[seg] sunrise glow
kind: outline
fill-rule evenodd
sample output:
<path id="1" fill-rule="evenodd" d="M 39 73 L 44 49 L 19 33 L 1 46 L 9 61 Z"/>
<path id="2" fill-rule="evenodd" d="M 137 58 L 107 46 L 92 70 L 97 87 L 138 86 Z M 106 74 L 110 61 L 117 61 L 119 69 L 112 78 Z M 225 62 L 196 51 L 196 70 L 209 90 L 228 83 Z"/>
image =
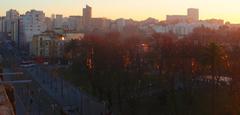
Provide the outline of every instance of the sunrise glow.
<path id="1" fill-rule="evenodd" d="M 177 0 L 121 0 L 91 0 L 87 1 L 77 0 L 1 0 L 1 4 L 5 4 L 0 7 L 0 15 L 4 15 L 7 10 L 11 7 L 17 9 L 20 13 L 24 13 L 30 9 L 43 10 L 47 16 L 51 16 L 51 14 L 57 13 L 65 15 L 63 16 L 76 15 L 82 15 L 82 8 L 86 3 L 91 5 L 93 8 L 93 17 L 104 17 L 112 19 L 123 18 L 131 18 L 137 20 L 143 20 L 149 17 L 152 17 L 160 20 L 164 20 L 167 14 L 185 14 L 187 8 L 198 8 L 200 11 L 200 19 L 207 19 L 211 18 L 224 19 L 225 21 L 229 21 L 233 23 L 240 23 L 240 6 L 239 8 L 240 1 L 236 0 L 197 0 L 199 1 L 193 0 L 185 0 L 181 1 Z"/>

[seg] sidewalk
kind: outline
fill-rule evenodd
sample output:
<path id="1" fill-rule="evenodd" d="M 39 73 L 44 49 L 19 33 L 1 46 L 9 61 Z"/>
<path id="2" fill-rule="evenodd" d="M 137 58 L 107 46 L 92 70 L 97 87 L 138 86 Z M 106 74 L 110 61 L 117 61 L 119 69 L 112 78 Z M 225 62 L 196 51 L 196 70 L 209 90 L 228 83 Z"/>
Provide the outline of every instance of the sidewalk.
<path id="1" fill-rule="evenodd" d="M 66 112 L 72 115 L 99 115 L 104 112 L 105 109 L 104 104 L 101 103 L 92 97 L 82 92 L 81 92 L 76 88 L 62 79 L 58 78 L 55 78 L 51 76 L 39 66 L 37 66 L 33 68 L 26 68 L 25 71 L 30 74 L 33 78 L 33 79 L 37 81 L 46 92 L 51 96 L 62 106 L 65 111 Z"/>

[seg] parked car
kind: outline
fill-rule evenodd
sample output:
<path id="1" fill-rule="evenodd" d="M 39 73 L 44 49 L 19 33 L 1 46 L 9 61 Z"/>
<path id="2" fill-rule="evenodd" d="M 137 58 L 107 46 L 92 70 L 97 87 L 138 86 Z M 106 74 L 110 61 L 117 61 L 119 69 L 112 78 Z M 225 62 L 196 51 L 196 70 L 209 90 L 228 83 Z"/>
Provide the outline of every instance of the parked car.
<path id="1" fill-rule="evenodd" d="M 20 65 L 20 67 L 24 67 L 24 68 L 36 66 L 34 65 L 37 65 L 32 62 L 34 61 L 22 61 Z"/>

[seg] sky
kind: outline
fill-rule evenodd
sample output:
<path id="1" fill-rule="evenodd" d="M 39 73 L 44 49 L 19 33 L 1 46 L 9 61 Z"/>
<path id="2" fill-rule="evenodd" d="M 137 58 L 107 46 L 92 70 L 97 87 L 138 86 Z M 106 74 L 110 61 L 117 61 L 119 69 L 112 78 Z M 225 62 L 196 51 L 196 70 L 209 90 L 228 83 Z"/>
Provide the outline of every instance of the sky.
<path id="1" fill-rule="evenodd" d="M 240 23 L 240 0 L 87 0 L 89 1 L 83 0 L 1 0 L 0 5 L 0 15 L 3 16 L 7 10 L 12 9 L 16 9 L 22 14 L 31 9 L 42 10 L 45 12 L 46 16 L 51 16 L 51 14 L 63 14 L 64 16 L 75 15 L 82 15 L 82 8 L 86 5 L 84 4 L 89 4 L 93 9 L 93 17 L 104 17 L 112 19 L 123 18 L 127 18 L 125 19 L 131 18 L 135 20 L 143 20 L 149 17 L 155 18 L 159 20 L 164 20 L 167 14 L 171 15 L 172 14 L 176 14 L 185 15 L 187 12 L 187 8 L 198 8 L 200 13 L 200 19 L 209 19 L 214 18 L 219 19 L 223 19 L 232 23 Z"/>

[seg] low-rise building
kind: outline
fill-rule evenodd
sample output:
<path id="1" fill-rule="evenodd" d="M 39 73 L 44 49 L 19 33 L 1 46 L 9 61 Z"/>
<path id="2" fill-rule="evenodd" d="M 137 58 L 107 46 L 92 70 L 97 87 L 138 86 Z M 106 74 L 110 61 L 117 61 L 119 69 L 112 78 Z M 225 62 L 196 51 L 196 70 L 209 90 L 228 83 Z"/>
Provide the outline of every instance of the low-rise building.
<path id="1" fill-rule="evenodd" d="M 152 26 L 153 30 L 158 33 L 172 33 L 176 35 L 180 38 L 181 38 L 192 33 L 195 28 L 202 27 L 202 26 L 208 28 L 215 30 L 220 28 L 219 27 L 223 26 L 223 24 L 210 23 L 205 21 L 200 21 L 197 23 L 184 23 L 170 24 L 156 25 Z"/>
<path id="2" fill-rule="evenodd" d="M 166 21 L 169 23 L 174 23 L 187 22 L 188 21 L 188 17 L 185 15 L 167 15 L 166 17 Z"/>
<path id="3" fill-rule="evenodd" d="M 41 33 L 43 34 L 35 35 L 33 36 L 31 44 L 31 55 L 35 56 L 50 57 L 58 57 L 57 53 L 58 54 L 60 54 L 58 50 L 57 50 L 59 46 L 58 46 L 60 41 L 62 40 L 62 36 L 54 33 Z"/>
<path id="4" fill-rule="evenodd" d="M 167 15 L 166 18 L 166 22 L 169 23 L 173 24 L 180 23 L 195 23 L 199 21 L 199 10 L 195 8 L 188 8 L 187 11 L 187 15 Z"/>
<path id="5" fill-rule="evenodd" d="M 108 31 L 110 30 L 111 20 L 104 18 L 92 18 L 91 20 L 90 27 L 90 31 L 100 30 L 101 31 L 105 31 L 103 32 Z"/>
<path id="6" fill-rule="evenodd" d="M 64 35 L 55 33 L 56 32 L 46 32 L 38 35 L 34 35 L 32 39 L 31 46 L 30 44 L 31 48 L 30 51 L 32 56 L 40 57 L 38 56 L 49 58 L 58 58 L 58 59 L 63 57 L 64 53 L 64 47 L 65 43 L 69 42 L 71 40 L 81 40 L 84 36 L 84 34 L 80 33 L 65 33 Z"/>
<path id="7" fill-rule="evenodd" d="M 80 40 L 84 38 L 84 33 L 74 32 L 65 32 L 63 35 L 65 41 L 76 40 Z"/>

